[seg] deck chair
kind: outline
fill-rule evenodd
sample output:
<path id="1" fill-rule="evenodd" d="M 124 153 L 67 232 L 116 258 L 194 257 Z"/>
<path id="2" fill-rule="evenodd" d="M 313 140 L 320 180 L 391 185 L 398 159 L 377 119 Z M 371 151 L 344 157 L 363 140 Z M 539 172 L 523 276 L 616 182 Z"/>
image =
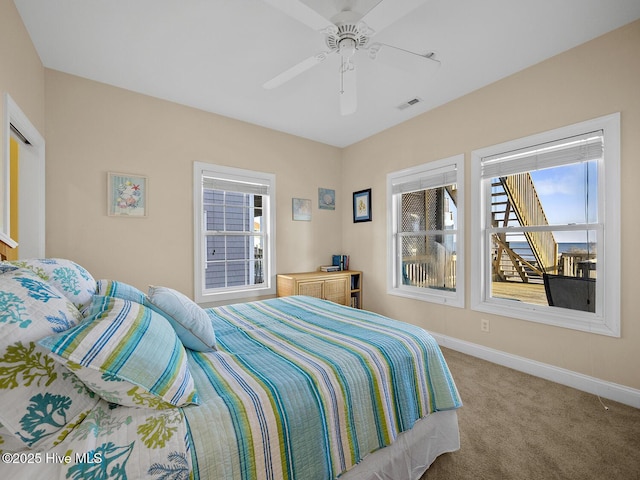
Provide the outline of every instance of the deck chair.
<path id="1" fill-rule="evenodd" d="M 551 306 L 559 307 L 590 312 L 595 312 L 595 284 L 596 280 L 591 278 L 572 277 L 568 276 L 547 274 L 543 274 L 544 285 L 548 303 Z"/>

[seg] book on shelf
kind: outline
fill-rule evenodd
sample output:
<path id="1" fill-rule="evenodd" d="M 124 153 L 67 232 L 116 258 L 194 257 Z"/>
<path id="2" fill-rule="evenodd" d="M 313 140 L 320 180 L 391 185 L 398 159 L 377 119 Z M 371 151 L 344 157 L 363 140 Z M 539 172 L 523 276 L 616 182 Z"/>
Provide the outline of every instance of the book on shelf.
<path id="1" fill-rule="evenodd" d="M 324 266 L 320 266 L 320 270 L 325 272 L 329 272 L 340 271 L 340 267 L 335 265 L 322 265 Z"/>
<path id="2" fill-rule="evenodd" d="M 335 266 L 339 266 L 341 271 L 342 270 L 348 270 L 349 268 L 349 256 L 347 255 L 333 255 L 332 258 L 332 264 Z"/>
<path id="3" fill-rule="evenodd" d="M 355 296 L 352 296 L 351 299 L 351 307 L 355 308 L 359 308 L 359 297 Z"/>

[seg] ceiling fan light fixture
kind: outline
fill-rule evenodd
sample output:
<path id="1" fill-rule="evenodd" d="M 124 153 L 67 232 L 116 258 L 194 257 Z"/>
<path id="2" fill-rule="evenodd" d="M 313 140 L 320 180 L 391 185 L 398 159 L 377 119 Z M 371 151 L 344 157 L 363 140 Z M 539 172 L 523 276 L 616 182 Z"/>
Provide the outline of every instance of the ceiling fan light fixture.
<path id="1" fill-rule="evenodd" d="M 357 47 L 356 41 L 351 38 L 343 38 L 339 43 L 339 51 L 340 55 L 349 59 L 355 54 Z"/>

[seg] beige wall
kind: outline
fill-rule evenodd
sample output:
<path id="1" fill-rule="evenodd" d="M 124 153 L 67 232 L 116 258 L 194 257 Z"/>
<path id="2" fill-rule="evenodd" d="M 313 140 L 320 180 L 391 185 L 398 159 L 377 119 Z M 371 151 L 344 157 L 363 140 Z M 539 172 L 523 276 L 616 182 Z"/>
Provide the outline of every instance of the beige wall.
<path id="1" fill-rule="evenodd" d="M 39 132 L 44 136 L 44 91 L 44 68 L 12 0 L 0 0 L 0 92 L 4 98 L 5 92 L 9 94 Z M 4 118 L 4 101 L 0 105 L 1 118 Z M 0 130 L 0 139 L 3 136 L 4 124 Z"/>
<path id="2" fill-rule="evenodd" d="M 340 168 L 341 153 L 339 149 L 205 112 L 51 70 L 46 70 L 47 204 L 47 255 L 73 258 L 99 278 L 119 279 L 145 290 L 149 284 L 170 286 L 193 296 L 193 162 L 198 161 L 275 173 L 277 189 L 277 272 L 316 270 L 320 264 L 330 263 L 331 254 L 341 251 L 341 185 Z M 110 170 L 148 176 L 148 218 L 107 217 L 107 174 Z M 312 199 L 312 222 L 292 221 L 291 208 L 292 197 Z M 338 195 L 336 211 L 318 210 L 318 187 L 335 189 Z"/>
<path id="3" fill-rule="evenodd" d="M 640 267 L 640 223 L 637 211 L 637 196 L 640 168 L 640 22 L 636 22 L 443 106 L 405 123 L 345 149 L 343 162 L 344 195 L 362 188 L 373 188 L 373 223 L 352 225 L 349 212 L 343 210 L 344 250 L 352 254 L 352 266 L 365 271 L 365 301 L 368 308 L 424 327 L 439 333 L 635 388 L 640 388 L 640 314 L 637 296 Z M 618 339 L 487 314 L 396 297 L 386 294 L 386 173 L 461 153 L 466 157 L 466 209 L 471 208 L 470 155 L 472 150 L 597 117 L 621 111 L 622 159 L 622 338 Z M 491 319 L 490 334 L 480 332 L 480 317 Z M 470 270 L 470 233 L 466 231 L 466 272 Z M 470 282 L 467 275 L 465 300 L 468 306 Z M 465 228 L 469 229 L 471 220 L 467 214 Z"/>

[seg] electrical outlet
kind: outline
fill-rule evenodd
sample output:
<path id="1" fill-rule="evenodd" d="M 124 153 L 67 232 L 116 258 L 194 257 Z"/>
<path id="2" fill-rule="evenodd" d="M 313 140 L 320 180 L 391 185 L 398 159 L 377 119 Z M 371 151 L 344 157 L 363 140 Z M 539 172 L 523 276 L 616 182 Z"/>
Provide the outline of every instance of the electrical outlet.
<path id="1" fill-rule="evenodd" d="M 482 332 L 490 332 L 490 323 L 488 319 L 481 319 L 481 323 L 480 327 Z"/>

